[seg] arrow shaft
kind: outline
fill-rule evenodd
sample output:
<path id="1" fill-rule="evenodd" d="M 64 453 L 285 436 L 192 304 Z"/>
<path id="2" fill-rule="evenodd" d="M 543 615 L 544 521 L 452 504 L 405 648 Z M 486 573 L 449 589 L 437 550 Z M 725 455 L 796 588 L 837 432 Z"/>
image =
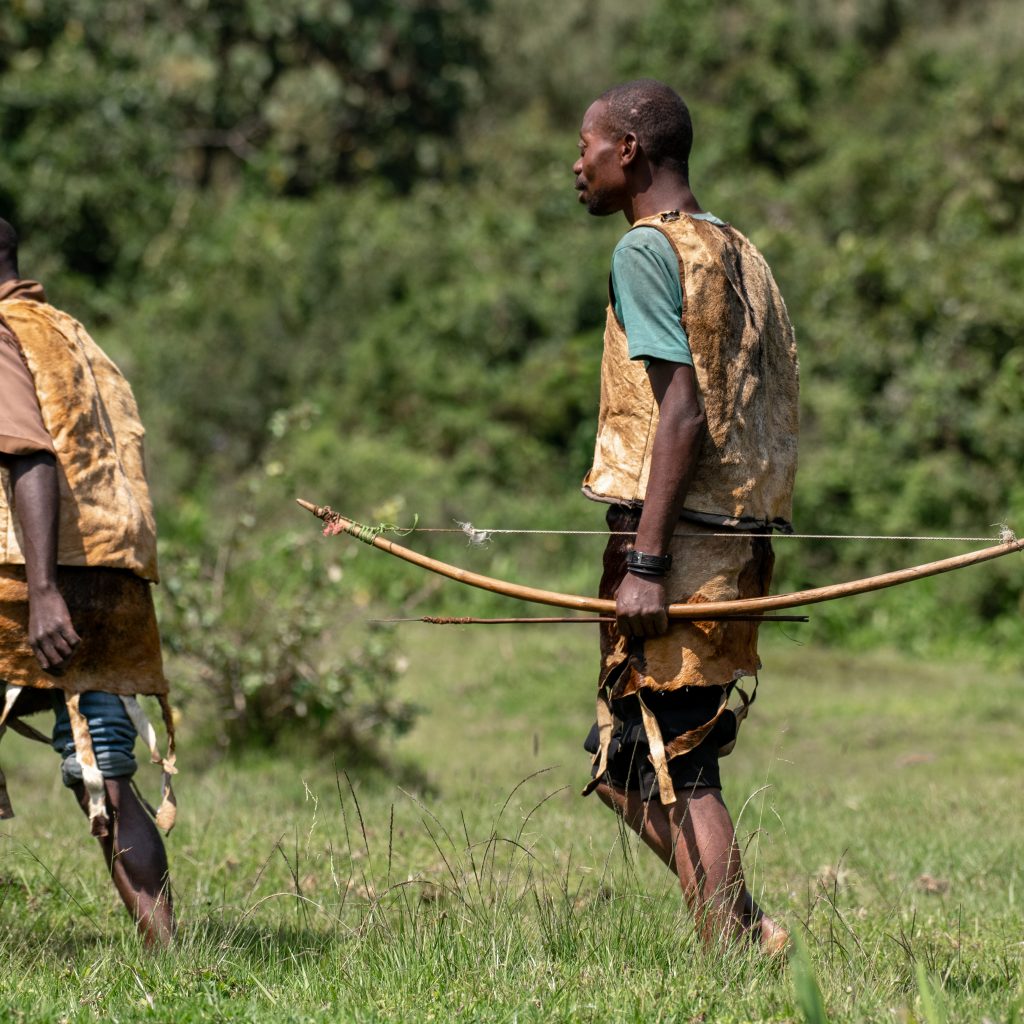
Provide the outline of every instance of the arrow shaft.
<path id="1" fill-rule="evenodd" d="M 465 616 L 423 616 L 415 617 L 376 619 L 372 622 L 391 624 L 417 622 L 435 625 L 495 625 L 518 624 L 590 624 L 613 623 L 617 621 L 615 617 L 603 616 L 574 616 L 481 618 Z M 807 622 L 809 617 L 800 615 L 729 615 L 720 617 L 717 621 L 784 622 Z"/>

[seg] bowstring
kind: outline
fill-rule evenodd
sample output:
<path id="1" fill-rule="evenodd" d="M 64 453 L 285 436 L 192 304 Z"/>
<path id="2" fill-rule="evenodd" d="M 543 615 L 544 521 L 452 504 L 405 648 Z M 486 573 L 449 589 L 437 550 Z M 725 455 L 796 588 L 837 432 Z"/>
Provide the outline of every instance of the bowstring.
<path id="1" fill-rule="evenodd" d="M 773 540 L 870 541 L 914 542 L 956 542 L 973 543 L 997 541 L 1012 543 L 1016 541 L 1016 534 L 1005 524 L 997 524 L 999 532 L 997 536 L 914 535 L 881 535 L 789 533 L 764 534 Z M 475 528 L 472 523 L 458 521 L 458 527 L 413 527 L 416 533 L 464 534 L 472 543 L 485 544 L 494 536 L 503 535 L 592 536 L 635 536 L 636 531 L 546 529 L 528 528 Z M 726 532 L 675 532 L 672 537 L 697 539 L 710 538 L 745 538 L 762 535 L 746 531 L 737 530 Z M 403 535 L 413 531 L 407 530 Z"/>

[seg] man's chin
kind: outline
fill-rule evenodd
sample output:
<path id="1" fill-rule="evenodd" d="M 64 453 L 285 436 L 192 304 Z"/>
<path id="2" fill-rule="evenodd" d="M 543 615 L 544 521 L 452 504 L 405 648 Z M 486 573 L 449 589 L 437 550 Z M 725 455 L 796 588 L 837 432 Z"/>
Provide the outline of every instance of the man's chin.
<path id="1" fill-rule="evenodd" d="M 613 213 L 617 213 L 622 208 L 608 202 L 608 197 L 600 193 L 591 193 L 593 191 L 581 190 L 579 194 L 580 202 L 587 208 L 587 212 L 593 217 L 606 217 Z"/>
<path id="2" fill-rule="evenodd" d="M 607 208 L 607 205 L 602 201 L 602 197 L 585 191 L 578 191 L 578 202 L 586 207 L 588 213 L 593 216 L 606 216 L 615 211 Z"/>

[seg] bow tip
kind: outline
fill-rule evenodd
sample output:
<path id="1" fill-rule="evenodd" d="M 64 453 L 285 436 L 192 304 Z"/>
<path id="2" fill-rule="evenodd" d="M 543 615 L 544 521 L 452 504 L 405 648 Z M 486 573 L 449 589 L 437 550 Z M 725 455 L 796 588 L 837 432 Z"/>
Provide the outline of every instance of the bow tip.
<path id="1" fill-rule="evenodd" d="M 298 497 L 296 501 L 299 505 L 310 512 L 319 519 L 327 522 L 330 518 L 335 516 L 330 506 L 319 506 Z"/>

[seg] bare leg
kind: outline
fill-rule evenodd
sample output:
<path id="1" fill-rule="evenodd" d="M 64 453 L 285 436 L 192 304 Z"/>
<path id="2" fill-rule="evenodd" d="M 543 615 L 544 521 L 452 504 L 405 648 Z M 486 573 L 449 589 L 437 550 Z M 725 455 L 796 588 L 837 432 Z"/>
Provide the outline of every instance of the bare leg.
<path id="1" fill-rule="evenodd" d="M 668 810 L 674 841 L 676 871 L 685 897 L 706 942 L 738 937 L 750 928 L 750 920 L 745 920 L 746 890 L 732 822 L 718 789 L 696 787 Z"/>
<path id="2" fill-rule="evenodd" d="M 112 825 L 110 835 L 99 840 L 114 886 L 126 907 L 137 923 L 139 932 L 148 947 L 167 946 L 172 940 L 175 928 L 166 851 L 158 830 L 140 803 L 127 778 L 105 779 L 108 806 Z M 88 812 L 88 797 L 83 784 L 79 783 L 73 788 L 84 811 Z"/>
<path id="3" fill-rule="evenodd" d="M 674 874 L 676 870 L 669 819 L 662 804 L 658 801 L 643 802 L 639 790 L 624 790 L 602 783 L 595 791 L 604 804 L 616 812 L 625 822 Z"/>
<path id="4" fill-rule="evenodd" d="M 720 937 L 738 937 L 753 933 L 767 954 L 780 953 L 788 943 L 788 934 L 762 911 L 745 886 L 731 819 L 718 790 L 702 787 L 691 790 L 668 811 L 658 800 L 644 803 L 638 790 L 625 791 L 602 783 L 596 790 L 601 800 L 620 815 L 624 821 L 679 879 L 681 887 L 705 940 L 710 943 Z"/>

